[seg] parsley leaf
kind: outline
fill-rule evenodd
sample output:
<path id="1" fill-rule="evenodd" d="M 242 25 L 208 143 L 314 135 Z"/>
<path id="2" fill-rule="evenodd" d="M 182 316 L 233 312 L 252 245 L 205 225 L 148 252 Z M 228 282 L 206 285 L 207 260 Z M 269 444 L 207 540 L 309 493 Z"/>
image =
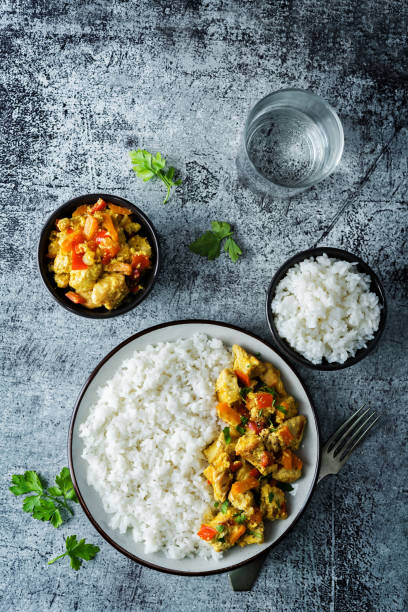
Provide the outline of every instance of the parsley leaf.
<path id="1" fill-rule="evenodd" d="M 244 513 L 242 512 L 234 515 L 234 521 L 238 524 L 242 524 L 245 522 L 246 518 Z"/>
<path id="2" fill-rule="evenodd" d="M 229 502 L 230 501 L 226 500 L 221 504 L 220 509 L 223 514 L 225 514 L 227 511 L 229 506 Z"/>
<path id="3" fill-rule="evenodd" d="M 69 556 L 71 561 L 70 565 L 75 570 L 79 570 L 82 564 L 82 560 L 88 561 L 94 558 L 100 549 L 99 547 L 91 544 L 86 544 L 84 538 L 78 541 L 76 535 L 72 535 L 67 537 L 65 541 L 66 552 L 53 559 L 48 562 L 49 565 L 66 556 Z"/>
<path id="4" fill-rule="evenodd" d="M 154 156 L 146 150 L 140 149 L 136 151 L 130 151 L 129 154 L 133 169 L 139 178 L 146 182 L 152 179 L 154 176 L 160 179 L 166 187 L 167 191 L 163 204 L 166 204 L 169 198 L 172 187 L 180 185 L 182 181 L 180 180 L 173 181 L 175 170 L 173 167 L 169 167 L 166 173 L 165 169 L 166 161 L 159 152 Z"/>
<path id="5" fill-rule="evenodd" d="M 216 530 L 220 533 L 221 533 L 225 530 L 225 526 L 223 524 L 220 524 L 216 525 Z"/>
<path id="6" fill-rule="evenodd" d="M 212 221 L 211 224 L 212 230 L 207 231 L 201 236 L 189 245 L 189 249 L 193 252 L 201 256 L 206 257 L 210 260 L 213 260 L 219 257 L 221 248 L 221 243 L 225 238 L 224 249 L 229 255 L 232 261 L 236 262 L 242 253 L 241 249 L 231 237 L 233 232 L 229 223 L 218 221 Z"/>
<path id="7" fill-rule="evenodd" d="M 214 508 L 218 508 L 219 504 L 219 502 L 217 501 L 215 502 L 214 503 Z"/>
<path id="8" fill-rule="evenodd" d="M 57 486 L 45 488 L 38 474 L 34 471 L 27 471 L 21 475 L 12 475 L 12 486 L 8 489 L 16 496 L 23 495 L 27 493 L 36 493 L 26 497 L 23 501 L 22 508 L 24 512 L 31 514 L 33 518 L 43 521 L 48 521 L 56 528 L 60 526 L 64 521 L 62 512 L 66 511 L 73 515 L 73 511 L 67 503 L 67 501 L 78 502 L 73 486 L 68 468 L 64 467 L 56 478 Z"/>
<path id="9" fill-rule="evenodd" d="M 286 408 L 285 408 L 281 405 L 279 405 L 275 408 L 284 414 L 287 415 L 288 412 Z"/>
<path id="10" fill-rule="evenodd" d="M 272 394 L 274 396 L 276 396 L 276 390 L 272 387 L 270 387 L 266 385 L 263 385 L 259 387 L 258 391 L 260 392 L 264 392 Z"/>
<path id="11" fill-rule="evenodd" d="M 42 484 L 38 475 L 35 471 L 27 471 L 22 475 L 12 475 L 12 481 L 15 485 L 8 488 L 16 496 L 27 493 L 32 492 L 43 493 L 43 488 Z"/>
<path id="12" fill-rule="evenodd" d="M 220 253 L 220 246 L 221 242 L 217 236 L 211 231 L 206 231 L 205 233 L 192 243 L 189 245 L 189 249 L 193 252 L 204 257 L 206 257 L 210 260 L 213 260 L 219 257 Z"/>
<path id="13" fill-rule="evenodd" d="M 243 387 L 241 388 L 240 389 L 240 395 L 245 399 L 247 397 L 248 393 L 252 391 L 252 388 L 250 387 Z"/>
<path id="14" fill-rule="evenodd" d="M 238 260 L 240 255 L 242 255 L 242 251 L 236 242 L 235 242 L 233 238 L 229 237 L 228 237 L 224 244 L 224 250 L 228 253 L 230 258 L 234 263 Z"/>
<path id="15" fill-rule="evenodd" d="M 236 430 L 242 435 L 246 434 L 245 433 L 245 429 L 242 425 L 238 425 L 237 427 L 236 425 Z"/>
<path id="16" fill-rule="evenodd" d="M 245 426 L 248 422 L 249 421 L 248 417 L 245 416 L 241 416 L 241 421 L 242 425 L 244 425 Z"/>
<path id="17" fill-rule="evenodd" d="M 293 488 L 290 484 L 283 482 L 276 482 L 276 486 L 282 490 L 283 491 L 292 491 L 293 489 Z"/>
<path id="18" fill-rule="evenodd" d="M 228 445 L 231 442 L 230 429 L 229 427 L 225 427 L 223 430 L 224 439 L 226 444 Z"/>

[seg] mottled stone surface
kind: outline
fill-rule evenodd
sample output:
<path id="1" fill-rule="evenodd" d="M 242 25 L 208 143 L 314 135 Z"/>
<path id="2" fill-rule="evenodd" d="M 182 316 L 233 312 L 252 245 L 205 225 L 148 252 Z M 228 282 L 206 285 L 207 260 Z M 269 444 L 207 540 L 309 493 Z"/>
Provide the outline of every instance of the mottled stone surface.
<path id="1" fill-rule="evenodd" d="M 372 2 L 297 0 L 154 1 L 2 0 L 1 5 L 1 183 L 2 353 L 0 458 L 1 464 L 1 610 L 193 610 L 360 611 L 406 609 L 406 491 L 407 321 L 407 91 L 408 71 L 406 3 L 394 0 Z M 87 375 L 110 349 L 136 331 L 167 320 L 204 317 L 236 323 L 270 340 L 264 313 L 265 289 L 272 274 L 287 257 L 316 243 L 341 247 L 361 255 L 382 277 L 389 301 L 389 322 L 378 350 L 363 362 L 337 374 L 300 371 L 315 400 L 324 438 L 363 401 L 384 413 L 382 423 L 337 478 L 328 478 L 319 485 L 305 514 L 290 535 L 272 551 L 251 593 L 231 593 L 227 575 L 191 579 L 157 573 L 127 560 L 102 540 L 79 509 L 73 521 L 57 530 L 25 515 L 7 489 L 10 475 L 33 467 L 50 479 L 66 462 L 66 439 L 73 403 Z M 67 313 L 52 300 L 37 273 L 36 250 L 41 226 L 49 213 L 72 196 L 99 190 L 122 195 L 141 206 L 157 226 L 163 250 L 163 266 L 155 289 L 139 309 L 121 317 L 96 323 Z M 235 156 L 245 115 L 252 103 L 269 91 L 289 86 L 309 87 L 329 100 L 338 110 L 345 127 L 346 149 L 338 172 L 317 187 L 286 203 L 253 195 L 236 181 Z M 130 170 L 126 151 L 139 145 L 164 152 L 180 170 L 185 181 L 165 208 L 161 204 L 162 192 L 159 184 L 142 185 Z M 245 255 L 235 266 L 224 257 L 211 265 L 188 251 L 186 245 L 216 218 L 233 222 Z M 63 547 L 63 536 L 79 533 L 102 547 L 98 558 L 76 574 L 64 562 L 47 567 L 46 561 Z"/>

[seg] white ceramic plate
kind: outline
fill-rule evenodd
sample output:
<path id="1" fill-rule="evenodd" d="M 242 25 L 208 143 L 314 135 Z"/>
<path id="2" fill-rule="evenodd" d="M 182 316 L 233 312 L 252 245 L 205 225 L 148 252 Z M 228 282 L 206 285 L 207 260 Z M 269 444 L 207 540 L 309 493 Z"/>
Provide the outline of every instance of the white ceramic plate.
<path id="1" fill-rule="evenodd" d="M 103 359 L 86 382 L 77 401 L 71 421 L 68 444 L 68 453 L 72 479 L 80 502 L 89 519 L 104 538 L 121 552 L 136 561 L 160 571 L 185 575 L 202 575 L 230 571 L 250 561 L 279 541 L 295 523 L 305 508 L 315 486 L 319 468 L 320 448 L 318 424 L 311 401 L 301 381 L 290 365 L 268 344 L 256 336 L 237 327 L 211 321 L 190 320 L 172 322 L 156 326 L 136 334 L 123 342 Z M 221 560 L 205 560 L 201 558 L 187 558 L 180 560 L 168 559 L 162 553 L 145 554 L 143 544 L 134 542 L 130 533 L 121 534 L 109 526 L 109 515 L 104 511 L 98 493 L 86 482 L 87 464 L 82 458 L 83 443 L 79 435 L 79 426 L 88 417 L 90 406 L 96 401 L 98 388 L 111 378 L 123 360 L 129 358 L 136 349 L 144 349 L 147 345 L 189 337 L 198 331 L 220 339 L 228 346 L 237 343 L 253 353 L 260 353 L 262 359 L 272 362 L 281 372 L 285 387 L 299 402 L 299 412 L 307 416 L 308 422 L 299 454 L 304 463 L 303 477 L 294 484 L 294 491 L 287 495 L 289 516 L 287 520 L 271 522 L 265 521 L 265 542 L 261 545 L 253 545 L 242 548 L 236 547 L 226 552 Z"/>

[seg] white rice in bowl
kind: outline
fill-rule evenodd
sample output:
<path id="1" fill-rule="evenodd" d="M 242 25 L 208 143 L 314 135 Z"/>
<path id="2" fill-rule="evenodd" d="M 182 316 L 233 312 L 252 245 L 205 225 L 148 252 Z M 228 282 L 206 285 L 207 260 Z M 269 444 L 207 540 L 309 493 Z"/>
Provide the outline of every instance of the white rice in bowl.
<path id="1" fill-rule="evenodd" d="M 341 364 L 354 355 L 360 349 L 367 346 L 367 342 L 372 339 L 379 326 L 380 318 L 380 307 L 378 296 L 370 290 L 370 277 L 357 271 L 355 263 L 333 259 L 324 254 L 318 257 L 304 260 L 290 268 L 284 278 L 278 283 L 272 305 L 274 320 L 279 335 L 287 341 L 292 348 L 314 364 L 320 364 L 324 358 L 330 363 L 337 362 Z"/>
<path id="2" fill-rule="evenodd" d="M 204 448 L 213 441 L 220 431 L 215 408 L 216 402 L 214 387 L 217 376 L 222 369 L 231 366 L 231 355 L 220 340 L 197 334 L 190 338 L 162 343 L 135 352 L 132 358 L 125 360 L 112 378 L 98 390 L 98 401 L 91 407 L 89 417 L 79 426 L 84 445 L 83 457 L 88 463 L 87 479 L 100 495 L 105 511 L 111 515 L 110 526 L 123 533 L 130 528 L 135 542 L 143 542 L 146 554 L 162 550 L 167 557 L 177 559 L 197 555 L 207 558 L 220 556 L 195 534 L 201 525 L 203 514 L 213 502 L 211 492 L 201 473 L 207 464 L 203 453 Z"/>

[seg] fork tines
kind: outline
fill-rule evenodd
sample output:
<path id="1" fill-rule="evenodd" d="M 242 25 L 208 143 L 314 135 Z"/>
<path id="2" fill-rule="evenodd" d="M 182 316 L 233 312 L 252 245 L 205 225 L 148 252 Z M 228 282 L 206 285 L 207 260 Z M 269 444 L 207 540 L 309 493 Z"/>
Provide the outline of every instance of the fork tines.
<path id="1" fill-rule="evenodd" d="M 346 461 L 357 446 L 364 438 L 379 419 L 380 418 L 375 411 L 368 408 L 365 411 L 363 406 L 358 410 L 330 437 L 325 446 L 326 452 L 331 454 L 335 460 L 342 464 Z"/>

